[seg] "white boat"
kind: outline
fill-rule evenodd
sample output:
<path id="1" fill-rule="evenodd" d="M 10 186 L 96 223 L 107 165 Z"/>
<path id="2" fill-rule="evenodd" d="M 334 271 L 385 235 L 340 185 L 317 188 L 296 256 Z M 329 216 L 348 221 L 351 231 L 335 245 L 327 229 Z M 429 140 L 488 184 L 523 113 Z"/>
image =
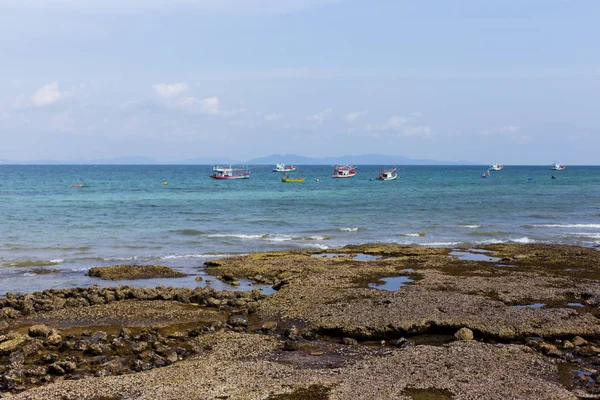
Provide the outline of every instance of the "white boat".
<path id="1" fill-rule="evenodd" d="M 213 165 L 213 173 L 209 178 L 218 179 L 249 179 L 250 174 L 246 166 L 235 167 L 229 166 L 221 166 Z"/>
<path id="2" fill-rule="evenodd" d="M 488 169 L 491 171 L 502 171 L 504 167 L 504 165 L 503 164 L 499 164 L 493 163 L 491 167 Z"/>
<path id="3" fill-rule="evenodd" d="M 297 167 L 296 165 L 287 166 L 283 163 L 277 163 L 275 167 L 272 171 L 275 172 L 292 172 L 296 171 Z"/>
<path id="4" fill-rule="evenodd" d="M 566 167 L 566 165 L 563 165 L 558 163 L 554 163 L 552 170 L 561 171 L 565 169 Z"/>
<path id="5" fill-rule="evenodd" d="M 390 169 L 381 169 L 379 170 L 379 174 L 376 178 L 376 180 L 387 181 L 396 180 L 398 176 L 396 167 L 394 167 Z"/>
<path id="6" fill-rule="evenodd" d="M 351 178 L 355 176 L 356 174 L 356 167 L 348 165 L 335 165 L 333 173 L 332 178 Z"/>

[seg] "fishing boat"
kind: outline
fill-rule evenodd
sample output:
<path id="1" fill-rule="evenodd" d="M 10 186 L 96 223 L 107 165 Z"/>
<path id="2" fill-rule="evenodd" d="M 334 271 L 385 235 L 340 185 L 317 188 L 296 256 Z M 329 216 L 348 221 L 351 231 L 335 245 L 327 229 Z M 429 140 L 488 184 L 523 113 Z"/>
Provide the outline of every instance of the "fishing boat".
<path id="1" fill-rule="evenodd" d="M 493 163 L 491 167 L 488 169 L 491 171 L 502 171 L 504 167 L 504 165 L 503 164 L 499 164 Z"/>
<path id="2" fill-rule="evenodd" d="M 348 165 L 335 165 L 332 177 L 335 178 L 351 178 L 355 176 L 356 174 L 356 167 Z"/>
<path id="3" fill-rule="evenodd" d="M 296 165 L 287 166 L 283 163 L 277 163 L 275 167 L 272 171 L 275 172 L 292 172 L 296 171 L 297 167 Z"/>
<path id="4" fill-rule="evenodd" d="M 489 168 L 484 174 L 482 174 L 481 178 L 487 178 L 491 176 Z"/>
<path id="5" fill-rule="evenodd" d="M 380 169 L 378 175 L 375 180 L 386 181 L 396 180 L 398 176 L 396 167 L 394 167 L 390 169 Z"/>
<path id="6" fill-rule="evenodd" d="M 247 166 L 234 167 L 230 166 L 221 166 L 213 165 L 213 173 L 209 178 L 218 179 L 249 179 L 250 175 L 249 171 Z"/>
<path id="7" fill-rule="evenodd" d="M 565 169 L 566 167 L 566 165 L 562 165 L 558 163 L 554 163 L 553 167 L 552 165 L 552 170 L 561 171 Z"/>
<path id="8" fill-rule="evenodd" d="M 282 182 L 287 183 L 300 183 L 304 182 L 305 178 L 301 177 L 302 178 L 295 178 L 289 176 L 289 175 L 287 176 L 282 176 Z"/>

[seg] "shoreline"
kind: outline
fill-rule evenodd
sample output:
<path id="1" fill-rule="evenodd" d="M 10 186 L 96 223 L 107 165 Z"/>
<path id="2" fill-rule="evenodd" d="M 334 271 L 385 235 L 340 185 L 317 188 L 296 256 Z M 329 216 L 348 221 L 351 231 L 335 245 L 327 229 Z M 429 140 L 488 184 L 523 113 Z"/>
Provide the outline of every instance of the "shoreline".
<path id="1" fill-rule="evenodd" d="M 109 398 L 149 398 L 159 388 L 164 398 L 191 398 L 200 385 L 209 399 L 228 394 L 233 398 L 291 399 L 294 393 L 321 399 L 353 398 L 347 388 L 353 380 L 365 382 L 363 398 L 411 398 L 420 389 L 441 399 L 468 396 L 501 398 L 573 398 L 600 393 L 595 366 L 600 360 L 600 253 L 594 249 L 573 246 L 536 244 L 484 246 L 484 251 L 452 255 L 452 249 L 374 244 L 347 246 L 316 257 L 321 251 L 287 251 L 251 254 L 206 261 L 206 272 L 225 280 L 249 279 L 253 284 L 272 285 L 277 291 L 268 295 L 254 291 L 220 291 L 210 288 L 134 288 L 123 286 L 53 290 L 1 299 L 0 335 L 0 389 L 19 398 L 42 398 L 60 394 L 83 399 L 95 390 Z M 439 361 L 444 374 L 430 378 L 427 388 L 396 370 L 401 365 L 419 376 L 428 376 Z M 207 361 L 220 381 L 189 375 Z M 408 278 L 397 290 L 386 290 L 377 285 L 394 276 Z M 181 387 L 155 386 L 175 378 L 173 374 L 181 374 L 192 380 Z M 257 382 L 246 388 L 228 365 L 240 368 Z M 483 378 L 514 383 L 501 388 L 479 384 Z M 385 367 L 388 378 L 372 374 Z M 270 374 L 282 374 L 287 378 L 275 381 Z M 391 376 L 400 384 L 385 384 Z M 389 392 L 377 392 L 375 382 Z M 466 372 L 481 371 L 471 378 Z"/>

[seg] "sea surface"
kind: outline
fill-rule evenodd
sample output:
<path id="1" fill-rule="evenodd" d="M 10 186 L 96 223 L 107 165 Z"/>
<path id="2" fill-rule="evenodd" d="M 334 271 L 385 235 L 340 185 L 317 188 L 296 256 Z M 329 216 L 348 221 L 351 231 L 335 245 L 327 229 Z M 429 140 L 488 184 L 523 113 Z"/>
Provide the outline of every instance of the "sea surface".
<path id="1" fill-rule="evenodd" d="M 190 274 L 189 279 L 127 282 L 134 285 L 196 285 L 195 276 L 205 274 L 202 265 L 206 260 L 233 254 L 289 249 L 327 250 L 350 244 L 377 242 L 451 247 L 472 246 L 494 243 L 563 243 L 594 247 L 600 246 L 600 167 L 568 167 L 563 171 L 551 171 L 549 166 L 510 166 L 486 179 L 481 178 L 486 166 L 399 166 L 399 180 L 386 182 L 374 181 L 380 166 L 359 166 L 357 176 L 350 179 L 331 179 L 332 166 L 301 166 L 292 176 L 305 177 L 305 183 L 281 183 L 281 173 L 271 173 L 272 166 L 252 166 L 250 180 L 218 181 L 210 179 L 211 166 L 100 166 L 0 165 L 0 294 L 96 284 L 115 285 L 84 276 L 89 267 L 124 263 L 159 264 L 172 266 Z M 37 268 L 61 270 L 54 274 L 38 274 Z M 72 184 L 86 184 L 76 189 Z M 243 282 L 242 289 L 251 283 Z"/>

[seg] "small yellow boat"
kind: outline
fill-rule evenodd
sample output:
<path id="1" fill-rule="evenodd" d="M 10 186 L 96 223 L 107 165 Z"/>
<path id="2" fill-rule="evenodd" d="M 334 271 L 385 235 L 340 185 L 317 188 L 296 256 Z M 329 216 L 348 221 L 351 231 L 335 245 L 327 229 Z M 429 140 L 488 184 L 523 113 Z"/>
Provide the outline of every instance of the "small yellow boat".
<path id="1" fill-rule="evenodd" d="M 304 182 L 304 178 L 292 178 L 289 176 L 283 176 L 282 178 L 282 182 L 289 183 L 300 183 Z"/>

